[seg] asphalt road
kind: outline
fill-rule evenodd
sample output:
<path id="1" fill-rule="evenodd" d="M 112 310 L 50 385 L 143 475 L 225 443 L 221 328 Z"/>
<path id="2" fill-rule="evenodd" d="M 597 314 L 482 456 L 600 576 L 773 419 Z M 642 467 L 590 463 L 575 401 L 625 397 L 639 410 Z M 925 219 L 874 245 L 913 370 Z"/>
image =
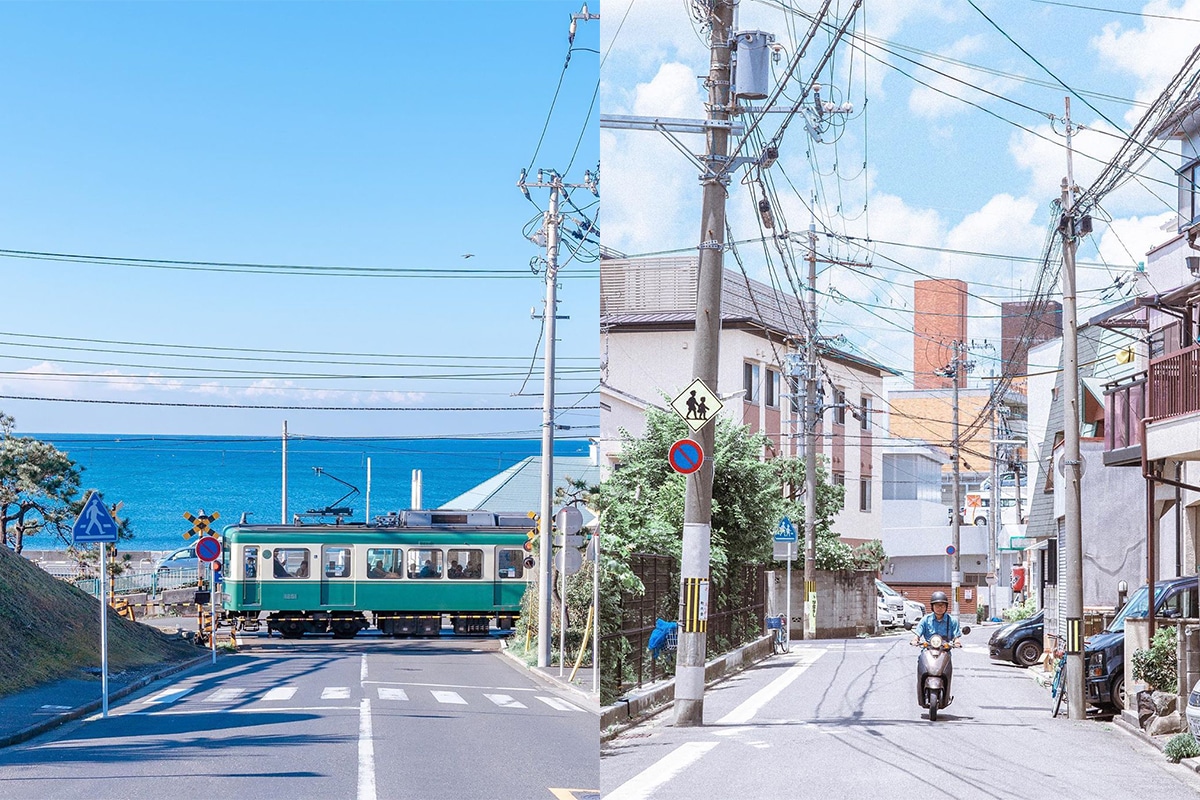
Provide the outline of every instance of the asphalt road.
<path id="1" fill-rule="evenodd" d="M 607 743 L 601 750 L 601 786 L 605 800 L 624 800 L 710 797 L 751 798 L 862 797 L 915 798 L 1011 798 L 1015 797 L 1195 799 L 1200 793 L 1200 776 L 1184 767 L 1169 764 L 1159 751 L 1108 722 L 1052 719 L 1049 692 L 1032 681 L 1027 670 L 989 661 L 984 630 L 975 632 L 954 656 L 954 701 L 933 723 L 916 701 L 916 649 L 908 646 L 909 636 L 795 643 L 790 654 L 773 657 L 705 693 L 704 727 L 674 728 L 669 711 Z"/>
<path id="2" fill-rule="evenodd" d="M 544 684 L 500 653 L 498 641 L 486 639 L 394 640 L 365 634 L 347 642 L 318 637 L 295 641 L 249 636 L 242 651 L 154 685 L 112 707 L 106 720 L 97 715 L 65 726 L 35 740 L 0 751 L 0 798 L 195 798 L 236 797 L 240 800 L 294 800 L 298 798 L 486 798 L 524 800 L 596 797 L 598 717 L 580 697 Z"/>

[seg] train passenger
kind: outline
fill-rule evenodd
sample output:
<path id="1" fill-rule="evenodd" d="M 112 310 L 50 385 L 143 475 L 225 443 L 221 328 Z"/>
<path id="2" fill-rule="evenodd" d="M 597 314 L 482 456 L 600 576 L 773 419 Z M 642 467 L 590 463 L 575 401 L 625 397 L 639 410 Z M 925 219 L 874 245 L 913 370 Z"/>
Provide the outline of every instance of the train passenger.
<path id="1" fill-rule="evenodd" d="M 381 578 L 385 577 L 386 573 L 384 569 L 382 560 L 377 560 L 368 572 L 368 578 Z"/>
<path id="2" fill-rule="evenodd" d="M 284 578 L 293 577 L 287 569 L 284 561 L 286 557 L 281 551 L 277 551 L 273 564 L 274 578 Z"/>
<path id="3" fill-rule="evenodd" d="M 450 568 L 448 572 L 448 577 L 452 579 L 464 578 L 464 571 L 457 560 L 452 560 Z"/>
<path id="4" fill-rule="evenodd" d="M 420 570 L 418 577 L 423 578 L 436 577 L 436 573 L 430 559 L 426 559 Z"/>

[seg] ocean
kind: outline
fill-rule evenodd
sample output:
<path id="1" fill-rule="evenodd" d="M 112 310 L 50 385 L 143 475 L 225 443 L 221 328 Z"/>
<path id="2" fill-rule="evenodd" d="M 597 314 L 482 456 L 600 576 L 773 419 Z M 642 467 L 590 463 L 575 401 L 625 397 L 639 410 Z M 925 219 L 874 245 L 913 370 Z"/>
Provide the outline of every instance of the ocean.
<path id="1" fill-rule="evenodd" d="M 280 437 L 130 436 L 71 434 L 30 434 L 56 446 L 83 468 L 81 488 L 101 490 L 108 505 L 123 502 L 118 516 L 129 519 L 135 539 L 121 544 L 122 550 L 169 550 L 182 546 L 191 524 L 182 515 L 219 512 L 217 527 L 238 522 L 244 512 L 255 523 L 279 523 L 281 502 L 282 446 Z M 370 516 L 410 508 L 412 470 L 422 470 L 423 507 L 436 508 L 523 459 L 541 453 L 540 439 L 380 439 L 291 437 L 288 441 L 288 476 L 289 514 L 333 506 L 350 506 L 355 512 L 345 521 L 364 522 L 368 458 L 371 471 Z M 555 440 L 555 456 L 587 456 L 588 440 Z M 63 546 L 48 534 L 38 534 L 25 540 L 26 549 L 58 549 Z M 342 500 L 355 487 L 360 493 Z"/>

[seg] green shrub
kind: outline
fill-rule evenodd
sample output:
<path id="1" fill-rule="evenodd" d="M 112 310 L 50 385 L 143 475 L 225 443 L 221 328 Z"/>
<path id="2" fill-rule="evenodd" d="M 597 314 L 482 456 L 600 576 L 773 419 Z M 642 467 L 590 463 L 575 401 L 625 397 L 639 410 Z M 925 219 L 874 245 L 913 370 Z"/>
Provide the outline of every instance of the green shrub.
<path id="1" fill-rule="evenodd" d="M 1170 739 L 1167 743 L 1163 752 L 1169 762 L 1178 763 L 1183 758 L 1192 758 L 1200 756 L 1200 747 L 1191 733 L 1180 733 Z"/>
<path id="2" fill-rule="evenodd" d="M 1176 647 L 1177 629 L 1173 627 L 1157 629 L 1149 649 L 1140 649 L 1135 652 L 1132 659 L 1134 679 L 1147 682 L 1151 689 L 1171 693 L 1175 692 L 1177 687 L 1177 656 Z"/>
<path id="3" fill-rule="evenodd" d="M 1026 598 L 1022 604 L 1005 609 L 1002 613 L 1003 619 L 1007 622 L 1014 622 L 1030 618 L 1037 612 L 1036 601 L 1032 595 Z"/>

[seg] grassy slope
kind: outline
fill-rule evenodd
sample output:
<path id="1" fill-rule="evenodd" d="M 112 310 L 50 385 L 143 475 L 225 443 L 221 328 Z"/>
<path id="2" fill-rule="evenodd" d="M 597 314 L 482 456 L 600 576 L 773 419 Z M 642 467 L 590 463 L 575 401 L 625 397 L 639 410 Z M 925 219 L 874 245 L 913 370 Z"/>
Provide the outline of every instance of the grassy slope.
<path id="1" fill-rule="evenodd" d="M 100 627 L 98 601 L 70 584 L 57 579 L 4 547 L 0 547 L 0 696 L 64 677 L 81 677 L 80 669 L 100 666 Z M 184 659 L 200 652 L 195 646 L 176 637 L 170 637 L 149 626 L 130 622 L 110 612 L 108 620 L 109 673 L 154 663 Z"/>

